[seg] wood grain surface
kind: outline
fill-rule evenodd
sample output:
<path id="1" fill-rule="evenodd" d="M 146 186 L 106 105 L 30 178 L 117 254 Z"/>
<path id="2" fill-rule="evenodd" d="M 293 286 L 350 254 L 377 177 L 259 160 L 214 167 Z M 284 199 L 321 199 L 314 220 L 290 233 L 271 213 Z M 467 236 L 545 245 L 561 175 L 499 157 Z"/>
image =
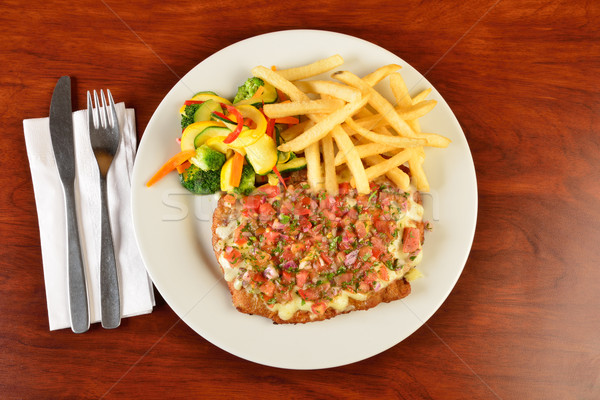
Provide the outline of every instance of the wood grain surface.
<path id="1" fill-rule="evenodd" d="M 0 5 L 0 113 L 2 124 L 0 143 L 0 398 L 278 398 L 522 399 L 599 399 L 600 389 L 600 1 L 492 0 L 470 1 L 375 1 L 361 2 L 308 0 L 235 2 L 227 0 L 184 3 L 100 0 L 30 2 L 5 0 Z M 472 251 L 458 284 L 436 314 L 409 338 L 381 354 L 354 364 L 320 371 L 289 371 L 253 364 L 217 348 L 190 329 L 157 294 L 158 304 L 152 314 L 123 320 L 121 328 L 109 331 L 94 325 L 88 333 L 78 336 L 67 330 L 49 332 L 37 217 L 22 127 L 22 119 L 47 116 L 53 87 L 61 74 L 74 76 L 74 108 L 85 108 L 85 90 L 110 86 L 115 98 L 135 108 L 139 138 L 157 105 L 179 78 L 206 57 L 228 45 L 257 34 L 293 28 L 324 29 L 354 35 L 388 49 L 415 67 L 442 93 L 462 125 L 475 161 L 479 195 L 479 216 Z"/>

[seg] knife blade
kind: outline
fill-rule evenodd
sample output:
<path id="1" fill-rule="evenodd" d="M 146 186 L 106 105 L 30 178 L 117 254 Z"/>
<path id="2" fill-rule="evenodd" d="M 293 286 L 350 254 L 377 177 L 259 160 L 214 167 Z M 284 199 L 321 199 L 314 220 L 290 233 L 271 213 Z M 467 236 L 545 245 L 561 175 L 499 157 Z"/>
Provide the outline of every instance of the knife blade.
<path id="1" fill-rule="evenodd" d="M 62 183 L 65 200 L 66 222 L 67 229 L 68 289 L 71 325 L 73 332 L 78 333 L 86 332 L 89 328 L 90 322 L 86 280 L 83 265 L 76 210 L 74 189 L 75 167 L 75 155 L 73 129 L 71 95 L 71 82 L 69 76 L 64 76 L 59 79 L 54 90 L 50 106 L 49 123 L 51 141 L 60 178 Z"/>

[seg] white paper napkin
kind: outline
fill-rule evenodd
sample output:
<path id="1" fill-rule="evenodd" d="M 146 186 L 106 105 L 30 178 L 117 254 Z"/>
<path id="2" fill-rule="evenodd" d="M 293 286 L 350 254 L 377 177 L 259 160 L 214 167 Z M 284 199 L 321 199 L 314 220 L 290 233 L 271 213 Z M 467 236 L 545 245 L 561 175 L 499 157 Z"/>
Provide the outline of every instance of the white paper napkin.
<path id="1" fill-rule="evenodd" d="M 52 147 L 49 129 L 49 118 L 23 120 L 25 139 L 32 177 L 39 224 L 42 256 L 50 331 L 70 327 L 67 272 L 67 235 L 64 196 Z M 108 204 L 120 285 L 122 317 L 151 313 L 155 303 L 152 286 L 139 253 L 133 230 L 130 204 L 131 178 L 136 147 L 135 113 L 133 109 L 126 109 L 124 103 L 118 103 L 116 109 L 121 128 L 121 142 L 107 178 Z M 101 317 L 99 276 L 101 224 L 99 173 L 96 161 L 91 149 L 86 109 L 73 112 L 76 165 L 75 189 L 82 255 L 86 274 L 91 323 L 99 322 Z"/>

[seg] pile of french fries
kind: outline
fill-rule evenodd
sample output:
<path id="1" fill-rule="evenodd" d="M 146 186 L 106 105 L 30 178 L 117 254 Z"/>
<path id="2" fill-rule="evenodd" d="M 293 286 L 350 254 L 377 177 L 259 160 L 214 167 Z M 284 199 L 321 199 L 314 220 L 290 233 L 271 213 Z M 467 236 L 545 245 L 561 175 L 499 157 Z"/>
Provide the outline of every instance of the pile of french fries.
<path id="1" fill-rule="evenodd" d="M 408 190 L 411 178 L 418 191 L 429 191 L 429 183 L 422 167 L 425 157 L 424 146 L 447 147 L 451 140 L 440 135 L 421 131 L 418 119 L 431 111 L 437 102 L 426 98 L 432 90 L 427 89 L 411 97 L 402 76 L 398 71 L 401 67 L 395 64 L 386 65 L 361 78 L 348 71 L 336 71 L 331 76 L 334 80 L 316 80 L 316 76 L 340 67 L 345 62 L 339 54 L 306 65 L 282 70 L 260 66 L 253 68 L 252 74 L 271 84 L 286 95 L 291 101 L 264 105 L 264 113 L 271 118 L 290 116 L 300 116 L 303 121 L 280 133 L 285 142 L 278 147 L 280 151 L 304 152 L 307 163 L 307 180 L 312 190 L 325 190 L 332 195 L 337 195 L 340 181 L 348 181 L 361 193 L 370 193 L 369 182 L 384 175 L 401 189 Z M 387 77 L 396 103 L 395 106 L 373 87 Z M 402 165 L 409 168 L 411 177 L 404 171 Z"/>

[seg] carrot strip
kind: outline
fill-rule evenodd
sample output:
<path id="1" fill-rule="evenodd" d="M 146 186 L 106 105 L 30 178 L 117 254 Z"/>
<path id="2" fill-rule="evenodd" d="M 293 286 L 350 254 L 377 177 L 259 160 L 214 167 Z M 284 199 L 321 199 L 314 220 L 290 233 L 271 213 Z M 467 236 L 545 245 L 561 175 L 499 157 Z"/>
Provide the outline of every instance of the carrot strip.
<path id="1" fill-rule="evenodd" d="M 260 86 L 256 91 L 251 97 L 250 100 L 252 100 L 261 96 L 264 91 L 264 86 Z"/>
<path id="2" fill-rule="evenodd" d="M 191 166 L 191 164 L 189 161 L 185 161 L 185 162 L 176 167 L 177 172 L 180 174 L 182 174 L 185 170 Z"/>
<path id="3" fill-rule="evenodd" d="M 275 123 L 278 123 L 292 125 L 297 124 L 299 123 L 299 119 L 295 117 L 289 116 L 287 117 L 283 117 L 277 118 L 275 119 Z"/>
<path id="4" fill-rule="evenodd" d="M 233 157 L 230 184 L 233 187 L 239 187 L 241 179 L 243 169 L 244 157 L 241 153 L 235 152 Z"/>
<path id="5" fill-rule="evenodd" d="M 195 150 L 187 150 L 179 153 L 174 156 L 165 163 L 154 175 L 146 184 L 147 187 L 149 187 L 156 183 L 170 172 L 176 169 L 176 167 L 180 165 L 184 162 L 188 160 L 196 154 Z"/>
<path id="6" fill-rule="evenodd" d="M 287 94 L 286 96 L 281 90 L 277 89 L 278 99 L 281 101 L 279 102 L 283 102 L 287 100 L 288 100 Z"/>

